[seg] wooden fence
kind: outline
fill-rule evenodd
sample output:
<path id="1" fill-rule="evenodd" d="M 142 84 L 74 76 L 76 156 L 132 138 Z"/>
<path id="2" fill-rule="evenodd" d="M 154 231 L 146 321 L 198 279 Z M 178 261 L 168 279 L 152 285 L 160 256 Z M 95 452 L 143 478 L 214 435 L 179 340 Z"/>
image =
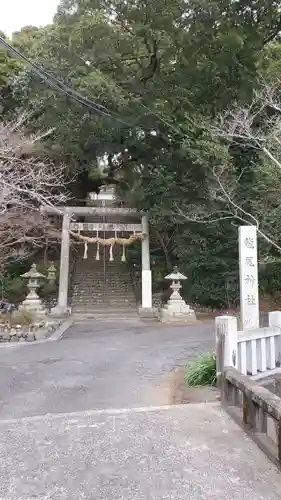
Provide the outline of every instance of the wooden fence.
<path id="1" fill-rule="evenodd" d="M 218 371 L 222 372 L 222 360 L 218 358 L 223 356 L 223 365 L 236 368 L 240 372 L 245 375 L 256 375 L 259 373 L 264 373 L 275 368 L 276 366 L 280 366 L 281 357 L 281 311 L 269 312 L 269 326 L 262 328 L 251 330 L 239 331 L 237 328 L 237 317 L 227 316 L 216 317 L 216 331 L 217 351 L 221 351 L 221 346 L 219 346 L 219 340 L 223 335 L 224 339 L 223 352 L 219 352 L 217 356 L 219 366 Z"/>
<path id="2" fill-rule="evenodd" d="M 251 436 L 260 448 L 281 468 L 281 398 L 256 382 L 253 378 L 258 375 L 265 376 L 270 375 L 275 368 L 280 366 L 281 311 L 269 313 L 269 327 L 243 331 L 237 331 L 237 318 L 228 316 L 216 317 L 216 351 L 218 384 L 220 389 L 222 405 L 228 412 Z"/>
<path id="3" fill-rule="evenodd" d="M 281 465 L 281 399 L 264 387 L 260 386 L 257 382 L 242 374 L 234 368 L 226 368 L 223 374 L 220 378 L 221 400 L 222 405 L 236 422 L 242 426 L 245 430 L 257 444 L 279 468 Z"/>

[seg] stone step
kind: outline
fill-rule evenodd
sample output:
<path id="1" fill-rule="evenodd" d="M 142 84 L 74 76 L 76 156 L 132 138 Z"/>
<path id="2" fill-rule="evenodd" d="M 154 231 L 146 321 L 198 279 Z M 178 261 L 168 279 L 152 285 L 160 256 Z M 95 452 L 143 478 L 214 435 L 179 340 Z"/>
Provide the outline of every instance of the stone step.
<path id="1" fill-rule="evenodd" d="M 77 310 L 77 309 L 82 310 L 90 310 L 101 311 L 105 311 L 109 312 L 113 310 L 122 311 L 135 311 L 137 307 L 136 302 L 134 305 L 122 304 L 114 304 L 116 303 L 108 304 L 103 303 L 101 304 L 94 303 L 88 304 L 82 303 L 72 304 L 72 309 Z"/>
<path id="2" fill-rule="evenodd" d="M 116 287 L 116 290 L 112 290 L 111 288 L 101 287 L 90 286 L 88 287 L 82 287 L 80 288 L 79 285 L 76 286 L 71 289 L 76 292 L 78 292 L 82 291 L 86 293 L 89 292 L 92 294 L 96 292 L 98 293 L 113 294 L 114 292 L 119 294 L 123 293 L 128 294 L 133 294 L 133 289 L 129 287 L 122 287 L 120 286 Z"/>
<path id="3" fill-rule="evenodd" d="M 98 299 L 103 298 L 103 300 L 109 299 L 115 299 L 115 298 L 123 301 L 127 300 L 131 300 L 135 299 L 133 294 L 126 293 L 128 294 L 123 293 L 118 294 L 108 294 L 101 292 L 96 292 L 91 294 L 87 293 L 83 293 L 77 292 L 79 293 L 72 294 L 73 299 L 78 299 L 80 298 L 84 300 L 93 297 L 94 299 Z"/>
<path id="4" fill-rule="evenodd" d="M 108 272 L 104 273 L 96 272 L 94 270 L 90 269 L 84 272 L 78 271 L 74 273 L 76 278 L 77 277 L 79 278 L 81 277 L 96 276 L 100 278 L 101 279 L 105 279 L 110 276 L 117 277 L 122 277 L 126 278 L 131 279 L 131 275 L 129 273 L 125 273 L 121 271 L 112 272 Z"/>
<path id="5" fill-rule="evenodd" d="M 78 289 L 73 289 L 72 296 L 73 297 L 81 297 L 83 294 L 83 297 L 94 296 L 99 296 L 104 295 L 108 297 L 115 297 L 116 295 L 117 294 L 112 291 L 95 288 L 91 289 L 89 288 L 85 289 L 81 289 L 77 288 Z M 134 297 L 133 291 L 131 290 L 119 290 L 118 295 L 119 297 L 123 298 Z"/>
<path id="6" fill-rule="evenodd" d="M 113 280 L 101 281 L 93 277 L 93 279 L 89 279 L 85 280 L 83 279 L 79 280 L 75 280 L 72 284 L 74 287 L 74 285 L 81 286 L 84 284 L 88 286 L 89 285 L 104 287 L 105 286 L 119 285 L 132 286 L 132 284 L 130 281 L 122 280 Z"/>
<path id="7" fill-rule="evenodd" d="M 89 273 L 87 276 L 83 277 L 75 277 L 72 281 L 72 283 L 79 283 L 79 284 L 83 282 L 92 283 L 94 282 L 102 284 L 108 283 L 112 283 L 113 282 L 118 284 L 119 283 L 132 283 L 132 282 L 131 278 L 122 276 L 118 277 L 114 276 L 111 277 L 107 276 L 106 278 L 102 277 L 102 278 L 96 276 Z"/>
<path id="8" fill-rule="evenodd" d="M 72 286 L 72 289 L 83 290 L 92 290 L 90 291 L 97 290 L 108 291 L 109 293 L 113 291 L 118 291 L 118 292 L 123 290 L 126 291 L 133 291 L 133 288 L 131 284 L 120 283 L 114 284 L 106 284 L 92 283 L 88 285 L 83 284 L 85 283 L 78 284 L 80 283 L 76 283 L 76 284 Z"/>
<path id="9" fill-rule="evenodd" d="M 80 297 L 84 299 L 91 298 L 89 297 L 99 298 L 103 297 L 104 299 L 108 298 L 109 299 L 115 298 L 119 299 L 124 300 L 134 299 L 135 295 L 132 293 L 128 291 L 127 292 L 123 291 L 118 293 L 106 293 L 106 291 L 102 291 L 96 290 L 90 291 L 81 292 L 80 290 L 72 294 L 72 297 L 76 299 Z"/>
<path id="10" fill-rule="evenodd" d="M 72 297 L 81 297 L 85 298 L 93 296 L 96 297 L 102 297 L 100 296 L 112 298 L 113 297 L 119 297 L 123 299 L 131 298 L 135 296 L 134 295 L 131 291 L 120 291 L 117 295 L 117 293 L 108 292 L 104 290 L 84 290 L 86 291 L 80 290 L 78 290 L 72 293 Z"/>
<path id="11" fill-rule="evenodd" d="M 109 276 L 106 280 L 98 278 L 94 276 L 90 277 L 89 276 L 86 278 L 78 278 L 76 277 L 72 282 L 73 286 L 75 284 L 79 284 L 79 285 L 83 283 L 88 284 L 95 284 L 104 285 L 117 284 L 115 285 L 124 284 L 132 284 L 132 283 L 131 279 L 127 279 L 125 278 L 121 279 L 109 278 Z"/>
<path id="12" fill-rule="evenodd" d="M 134 302 L 135 298 L 134 294 L 130 293 L 123 293 L 115 294 L 113 293 L 109 294 L 95 291 L 95 293 L 81 293 L 80 291 L 72 295 L 72 299 L 76 301 L 78 300 L 82 301 L 87 300 L 85 301 L 96 300 L 110 301 L 123 302 Z"/>
<path id="13" fill-rule="evenodd" d="M 99 318 L 110 319 L 135 318 L 139 318 L 139 316 L 137 312 L 127 311 L 122 312 L 122 311 L 111 312 L 105 311 L 82 310 L 75 310 L 74 308 L 73 312 L 74 316 L 79 315 L 82 317 L 88 317 Z"/>
<path id="14" fill-rule="evenodd" d="M 124 273 L 130 273 L 130 268 L 126 267 L 118 266 L 111 266 L 105 265 L 107 266 L 101 265 L 103 266 L 97 266 L 93 264 L 90 264 L 86 265 L 76 265 L 75 270 L 75 271 L 80 272 L 84 272 L 90 269 L 90 270 L 103 273 L 111 272 L 115 272 L 118 271 Z"/>
<path id="15" fill-rule="evenodd" d="M 93 272 L 103 273 L 103 274 L 112 272 L 118 272 L 123 273 L 130 274 L 130 270 L 128 268 L 112 267 L 104 267 L 90 266 L 86 266 L 82 267 L 80 266 L 75 268 L 75 271 L 83 273 L 89 271 L 87 270 L 91 270 Z"/>
<path id="16" fill-rule="evenodd" d="M 121 279 L 117 279 L 113 277 L 112 276 L 112 280 L 109 276 L 106 280 L 98 278 L 93 275 L 92 277 L 82 278 L 74 278 L 76 279 L 72 281 L 72 284 L 79 284 L 79 285 L 83 283 L 90 284 L 98 284 L 102 286 L 104 285 L 117 284 L 115 285 L 124 284 L 132 284 L 132 283 L 131 279 L 127 279 L 125 278 Z"/>
<path id="17" fill-rule="evenodd" d="M 119 286 L 114 290 L 104 287 L 103 288 L 99 287 L 92 287 L 82 288 L 80 289 L 79 287 L 75 288 L 75 291 L 80 292 L 78 291 L 83 290 L 86 294 L 87 292 L 91 294 L 92 294 L 96 292 L 100 294 L 101 293 L 112 295 L 116 295 L 116 292 L 118 295 L 122 294 L 129 295 L 133 295 L 134 290 L 129 287 L 121 287 Z"/>
<path id="18" fill-rule="evenodd" d="M 72 307 L 73 309 L 77 309 L 77 308 L 85 310 L 94 309 L 98 310 L 100 309 L 109 311 L 113 308 L 120 310 L 124 309 L 129 310 L 133 310 L 137 307 L 136 302 L 132 303 L 118 303 L 114 302 L 110 303 L 100 302 L 102 303 L 96 302 L 84 302 L 78 303 L 80 302 L 74 303 L 76 302 L 72 303 Z"/>
<path id="19" fill-rule="evenodd" d="M 109 282 L 113 280 L 117 282 L 121 281 L 124 282 L 131 282 L 132 280 L 130 276 L 121 275 L 117 276 L 115 274 L 113 275 L 107 275 L 106 277 L 102 276 L 102 277 L 89 272 L 87 275 L 80 275 L 82 276 L 77 275 L 73 278 L 73 282 L 80 282 L 86 280 L 84 281 L 90 282 L 94 280 L 96 281 L 100 281 L 101 283 L 105 282 Z"/>
<path id="20" fill-rule="evenodd" d="M 88 301 L 86 302 L 95 301 L 111 302 L 115 301 L 117 303 L 122 303 L 124 302 L 131 303 L 135 302 L 135 298 L 134 295 L 124 295 L 120 296 L 116 295 L 110 295 L 99 293 L 101 294 L 80 294 L 72 295 L 72 300 L 77 302 L 78 301 L 82 302 L 83 301 Z"/>
<path id="21" fill-rule="evenodd" d="M 82 313 L 87 312 L 98 315 L 102 315 L 109 316 L 118 314 L 123 315 L 127 315 L 131 316 L 134 315 L 138 315 L 138 313 L 137 308 L 132 309 L 118 308 L 111 308 L 111 309 L 92 307 L 91 309 L 79 307 L 73 307 L 72 310 L 75 313 L 79 312 Z"/>
<path id="22" fill-rule="evenodd" d="M 76 266 L 75 269 L 76 272 L 85 272 L 89 270 L 101 273 L 116 272 L 125 273 L 130 274 L 130 268 L 126 267 L 114 266 L 99 266 L 90 265 L 86 266 Z"/>
<path id="23" fill-rule="evenodd" d="M 131 281 L 132 278 L 128 275 L 122 275 L 124 274 L 117 275 L 115 274 L 103 276 L 96 275 L 95 273 L 90 272 L 86 273 L 88 274 L 82 275 L 75 274 L 74 279 L 73 277 L 74 281 L 78 281 L 83 280 L 85 279 L 89 281 L 92 279 L 99 280 L 102 282 L 107 281 L 112 279 L 124 281 Z"/>
<path id="24" fill-rule="evenodd" d="M 72 285 L 77 285 L 82 286 L 83 284 L 95 286 L 105 287 L 106 286 L 108 287 L 114 285 L 120 286 L 118 285 L 132 286 L 132 285 L 131 281 L 123 280 L 110 280 L 102 281 L 97 279 L 93 277 L 90 281 L 90 279 L 84 280 L 84 279 L 72 281 Z"/>
<path id="25" fill-rule="evenodd" d="M 136 310 L 136 304 L 137 303 L 128 305 L 129 304 L 115 304 L 117 303 L 108 304 L 100 303 L 102 304 L 96 303 L 75 303 L 77 304 L 72 304 L 72 309 L 75 310 L 90 310 L 88 311 L 94 310 L 98 311 L 100 310 L 109 312 L 113 309 L 119 310 L 121 311 L 124 309 L 128 311 L 132 311 Z"/>
<path id="26" fill-rule="evenodd" d="M 86 275 L 90 272 L 92 274 L 98 275 L 102 277 L 109 275 L 113 275 L 130 276 L 130 273 L 126 271 L 120 269 L 110 270 L 106 270 L 106 271 L 98 269 L 88 268 L 84 270 L 80 269 L 76 269 L 75 274 L 80 275 Z"/>
<path id="27" fill-rule="evenodd" d="M 102 315 L 98 315 L 87 312 L 80 313 L 79 312 L 75 313 L 74 312 L 75 324 L 77 324 L 82 323 L 86 321 L 93 320 L 106 323 L 109 322 L 113 322 L 117 324 L 121 324 L 125 323 L 137 325 L 142 324 L 141 321 L 140 317 L 137 315 L 133 316 L 115 315 L 110 316 Z"/>
<path id="28" fill-rule="evenodd" d="M 72 298 L 72 302 L 73 304 L 78 303 L 83 303 L 87 304 L 92 303 L 105 303 L 112 304 L 110 303 L 121 304 L 135 304 L 136 302 L 134 297 L 128 298 L 124 298 L 100 296 L 90 297 L 92 296 L 86 297 L 85 296 L 80 298 L 78 297 L 74 297 Z"/>
<path id="29" fill-rule="evenodd" d="M 129 266 L 123 265 L 125 266 L 118 264 L 120 263 L 109 263 L 107 261 L 104 265 L 104 263 L 97 264 L 96 261 L 86 261 L 88 262 L 83 261 L 83 262 L 76 263 L 76 269 L 89 269 L 108 270 L 112 270 L 119 269 L 125 272 L 129 272 L 131 268 Z"/>
<path id="30" fill-rule="evenodd" d="M 103 295 L 104 296 L 113 297 L 117 296 L 123 298 L 134 297 L 134 294 L 132 290 L 128 289 L 119 290 L 119 292 L 114 293 L 113 291 L 109 291 L 105 289 L 93 288 L 82 289 L 76 288 L 78 289 L 73 289 L 72 296 L 74 297 L 81 296 L 85 297 L 90 296 L 99 296 Z"/>
<path id="31" fill-rule="evenodd" d="M 137 319 L 139 318 L 130 271 L 127 265 L 117 261 L 110 262 L 102 260 L 98 261 L 95 260 L 95 251 L 92 251 L 93 255 L 88 254 L 88 260 L 77 260 L 71 284 L 72 309 L 75 315 L 79 315 L 81 318 L 90 317 L 94 317 L 107 319 L 109 317 L 118 320 L 128 317 Z"/>
<path id="32" fill-rule="evenodd" d="M 93 290 L 92 293 L 89 293 L 89 290 L 85 291 L 81 290 L 77 290 L 77 291 L 72 293 L 72 297 L 75 298 L 84 297 L 82 298 L 93 297 L 102 297 L 102 295 L 105 299 L 106 297 L 111 298 L 118 297 L 123 300 L 128 299 L 134 298 L 134 294 L 129 292 L 130 291 L 124 292 L 126 291 L 120 291 L 118 295 L 115 293 L 106 293 L 106 291 L 100 290 Z"/>
<path id="33" fill-rule="evenodd" d="M 119 286 L 114 289 L 105 287 L 99 287 L 92 286 L 84 287 L 84 286 L 80 288 L 78 284 L 76 286 L 72 288 L 73 292 L 77 292 L 78 293 L 83 291 L 85 293 L 89 292 L 88 293 L 92 294 L 96 292 L 99 293 L 111 294 L 116 293 L 120 294 L 123 293 L 132 295 L 134 291 L 131 287 L 123 287 Z"/>

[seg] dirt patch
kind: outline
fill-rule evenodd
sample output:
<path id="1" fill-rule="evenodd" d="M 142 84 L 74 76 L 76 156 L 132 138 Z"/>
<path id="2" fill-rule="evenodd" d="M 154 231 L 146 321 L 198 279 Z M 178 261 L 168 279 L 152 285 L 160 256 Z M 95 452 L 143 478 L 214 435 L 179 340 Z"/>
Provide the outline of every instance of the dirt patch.
<path id="1" fill-rule="evenodd" d="M 208 402 L 217 401 L 219 393 L 217 388 L 207 386 L 198 388 L 192 387 L 187 386 L 184 381 L 184 369 L 181 368 L 174 371 L 169 374 L 168 384 L 169 390 L 169 404 L 180 404 L 193 403 Z"/>
<path id="2" fill-rule="evenodd" d="M 163 382 L 158 385 L 145 385 L 141 394 L 142 402 L 143 406 L 158 406 L 182 404 L 195 403 L 213 402 L 218 400 L 219 392 L 217 389 L 209 386 L 196 388 L 187 386 L 184 381 L 184 368 L 177 368 L 164 376 Z"/>
<path id="3" fill-rule="evenodd" d="M 216 317 L 220 315 L 220 313 L 213 311 L 215 312 L 197 312 L 196 310 L 196 317 L 199 323 L 200 322 L 209 322 L 213 320 L 215 320 Z"/>

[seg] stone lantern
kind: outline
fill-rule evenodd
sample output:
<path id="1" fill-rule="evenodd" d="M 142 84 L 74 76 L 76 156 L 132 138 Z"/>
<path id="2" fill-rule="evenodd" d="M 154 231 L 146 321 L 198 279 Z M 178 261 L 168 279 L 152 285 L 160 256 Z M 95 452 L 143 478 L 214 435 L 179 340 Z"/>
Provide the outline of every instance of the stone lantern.
<path id="1" fill-rule="evenodd" d="M 50 285 L 54 285 L 56 282 L 56 268 L 53 262 L 51 262 L 49 267 L 47 271 L 47 279 L 50 284 Z"/>
<path id="2" fill-rule="evenodd" d="M 194 310 L 190 308 L 190 306 L 185 303 L 179 292 L 182 287 L 181 282 L 182 281 L 188 278 L 181 273 L 180 273 L 177 267 L 174 267 L 173 272 L 165 277 L 166 280 L 172 281 L 170 288 L 172 289 L 172 293 L 167 303 L 160 311 L 160 318 L 162 322 L 166 323 L 181 322 L 188 323 L 192 323 L 196 322 L 196 318 Z"/>
<path id="3" fill-rule="evenodd" d="M 24 309 L 36 314 L 45 315 L 45 309 L 41 302 L 41 301 L 36 291 L 40 285 L 39 282 L 40 279 L 45 279 L 45 275 L 44 275 L 37 271 L 36 264 L 34 263 L 29 271 L 20 276 L 28 280 L 27 285 L 29 292 L 26 298 L 22 303 L 19 309 Z"/>

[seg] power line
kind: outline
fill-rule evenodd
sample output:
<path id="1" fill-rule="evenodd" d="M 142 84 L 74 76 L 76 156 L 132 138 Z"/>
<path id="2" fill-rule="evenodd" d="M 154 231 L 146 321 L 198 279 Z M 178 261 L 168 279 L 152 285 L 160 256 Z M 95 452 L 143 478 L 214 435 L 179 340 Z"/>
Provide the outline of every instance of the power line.
<path id="1" fill-rule="evenodd" d="M 0 43 L 4 48 L 10 52 L 18 59 L 28 64 L 36 75 L 41 77 L 45 82 L 49 86 L 58 91 L 63 93 L 74 100 L 78 103 L 85 106 L 99 114 L 109 117 L 123 124 L 123 125 L 130 126 L 126 122 L 112 115 L 111 111 L 104 106 L 94 102 L 79 93 L 71 87 L 70 87 L 60 80 L 55 77 L 50 73 L 41 67 L 31 61 L 25 56 L 7 42 L 0 36 Z"/>
<path id="2" fill-rule="evenodd" d="M 28 64 L 36 75 L 40 77 L 48 86 L 72 99 L 79 104 L 88 108 L 96 113 L 110 118 L 128 127 L 132 126 L 119 118 L 113 115 L 109 109 L 102 105 L 95 102 L 84 96 L 71 87 L 67 85 L 42 67 L 31 61 L 23 54 L 16 49 L 0 36 L 0 45 L 10 52 L 18 59 Z M 157 118 L 169 128 L 181 136 L 186 136 L 179 129 L 169 122 L 167 121 L 156 112 L 142 103 L 139 103 L 141 106 Z M 86 61 L 81 58 L 84 62 Z"/>
<path id="3" fill-rule="evenodd" d="M 67 86 L 63 82 L 59 80 L 44 69 L 39 66 L 35 63 L 31 61 L 25 56 L 3 39 L 0 36 L 0 43 L 8 50 L 19 59 L 27 63 L 35 72 L 37 74 L 47 81 L 53 80 L 53 83 L 56 83 L 60 85 L 62 89 L 68 92 L 71 91 L 71 93 L 83 101 L 91 103 L 91 105 L 95 107 L 95 106 L 106 109 L 105 107 L 92 102 L 88 99 L 83 96 L 73 89 Z"/>

